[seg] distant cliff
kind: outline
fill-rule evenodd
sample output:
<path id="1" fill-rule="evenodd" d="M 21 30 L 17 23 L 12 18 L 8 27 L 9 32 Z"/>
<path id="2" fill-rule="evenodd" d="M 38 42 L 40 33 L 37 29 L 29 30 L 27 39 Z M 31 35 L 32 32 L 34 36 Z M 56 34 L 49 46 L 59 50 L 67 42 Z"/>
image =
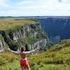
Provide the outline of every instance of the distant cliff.
<path id="1" fill-rule="evenodd" d="M 43 30 L 40 24 L 38 23 L 34 24 L 30 24 L 22 26 L 17 27 L 13 29 L 5 30 L 0 31 L 0 49 L 3 48 L 7 47 L 5 46 L 8 45 L 8 47 L 12 50 L 16 51 L 21 47 L 25 47 L 27 51 L 28 50 L 31 50 L 36 48 L 37 47 L 40 49 L 42 49 L 42 47 L 46 46 L 47 42 L 47 36 L 45 32 Z"/>
<path id="2" fill-rule="evenodd" d="M 47 32 L 50 39 L 55 42 L 58 42 L 63 39 L 70 39 L 70 17 L 66 17 L 58 16 L 60 17 L 56 16 L 57 17 L 53 16 L 51 16 L 43 19 L 39 19 L 42 26 L 45 31 Z"/>

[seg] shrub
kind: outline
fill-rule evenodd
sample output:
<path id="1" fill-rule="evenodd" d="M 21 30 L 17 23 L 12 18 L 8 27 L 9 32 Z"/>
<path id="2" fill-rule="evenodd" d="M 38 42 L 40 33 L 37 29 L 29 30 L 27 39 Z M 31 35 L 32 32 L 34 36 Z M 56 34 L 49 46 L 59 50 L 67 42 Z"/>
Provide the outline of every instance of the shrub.
<path id="1" fill-rule="evenodd" d="M 7 62 L 11 62 L 15 60 L 16 58 L 15 54 L 8 52 L 4 53 L 1 54 L 1 58 L 2 58 Z"/>
<path id="2" fill-rule="evenodd" d="M 0 65 L 2 65 L 6 63 L 6 60 L 2 57 L 0 55 Z"/>

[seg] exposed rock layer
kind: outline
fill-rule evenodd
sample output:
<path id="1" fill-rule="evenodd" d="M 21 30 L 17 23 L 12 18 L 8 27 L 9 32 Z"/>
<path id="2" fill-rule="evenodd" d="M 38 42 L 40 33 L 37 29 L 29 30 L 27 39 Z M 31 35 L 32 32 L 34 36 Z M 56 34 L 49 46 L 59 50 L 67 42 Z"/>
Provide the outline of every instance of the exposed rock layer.
<path id="1" fill-rule="evenodd" d="M 6 43 L 8 45 L 10 49 L 16 51 L 21 47 L 25 47 L 27 51 L 28 50 L 31 50 L 37 48 L 35 47 L 42 48 L 44 46 L 46 46 L 47 42 L 47 37 L 45 33 L 42 29 L 40 24 L 32 24 L 28 25 L 22 26 L 18 28 L 17 27 L 14 31 L 14 29 L 12 30 L 0 31 L 0 50 L 5 47 L 6 47 Z"/>

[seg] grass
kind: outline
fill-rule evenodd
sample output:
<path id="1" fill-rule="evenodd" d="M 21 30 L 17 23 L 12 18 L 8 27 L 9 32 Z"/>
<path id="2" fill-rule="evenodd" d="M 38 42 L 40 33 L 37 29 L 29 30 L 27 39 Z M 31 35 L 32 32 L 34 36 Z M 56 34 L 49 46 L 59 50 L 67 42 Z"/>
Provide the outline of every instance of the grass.
<path id="1" fill-rule="evenodd" d="M 2 66 L 0 66 L 0 70 L 20 70 L 20 66 L 18 61 L 14 61 L 11 63 L 7 63 Z"/>
<path id="2" fill-rule="evenodd" d="M 30 62 L 31 70 L 70 70 L 70 40 L 66 40 L 61 42 L 60 43 L 55 45 L 51 48 L 46 51 L 47 52 L 40 53 L 36 55 L 37 54 L 33 55 L 29 55 L 28 57 Z M 8 62 L 4 64 L 4 62 L 1 66 L 0 64 L 0 70 L 20 70 L 19 60 L 19 56 L 9 52 L 6 53 L 4 52 L 6 54 L 0 53 L 0 57 L 3 58 L 7 58 L 5 59 L 4 59 L 3 63 L 6 59 L 7 62 L 8 60 Z M 9 61 L 12 59 L 14 61 Z M 10 58 L 8 56 L 9 54 Z"/>
<path id="3" fill-rule="evenodd" d="M 56 44 L 46 51 L 38 54 L 36 55 L 37 54 L 33 55 L 30 55 L 28 56 L 30 64 L 31 70 L 70 70 L 70 39 L 66 40 L 61 41 L 59 44 Z M 0 53 L 0 70 L 22 70 L 20 69 L 19 60 L 20 59 L 19 55 L 16 55 L 10 52 L 6 51 L 2 53 Z M 21 26 L 27 24 L 35 23 L 35 21 L 27 19 L 18 20 L 10 19 L 9 20 L 7 19 L 3 20 L 0 20 L 0 30 L 4 30 L 13 29 L 18 26 Z M 30 36 L 29 39 L 29 41 L 32 42 L 33 40 L 33 38 L 32 40 Z M 2 39 L 2 36 L 0 36 L 0 39 Z"/>
<path id="4" fill-rule="evenodd" d="M 0 70 L 20 70 L 20 66 L 19 63 L 18 58 L 20 58 L 19 55 L 16 55 L 10 52 L 6 51 L 6 54 L 5 52 L 1 53 L 0 54 Z"/>
<path id="5" fill-rule="evenodd" d="M 34 20 L 24 19 L 19 20 L 11 19 L 3 19 L 5 20 L 0 20 L 0 30 L 5 30 L 12 29 L 18 26 L 21 26 L 27 24 L 32 24 L 36 22 Z"/>

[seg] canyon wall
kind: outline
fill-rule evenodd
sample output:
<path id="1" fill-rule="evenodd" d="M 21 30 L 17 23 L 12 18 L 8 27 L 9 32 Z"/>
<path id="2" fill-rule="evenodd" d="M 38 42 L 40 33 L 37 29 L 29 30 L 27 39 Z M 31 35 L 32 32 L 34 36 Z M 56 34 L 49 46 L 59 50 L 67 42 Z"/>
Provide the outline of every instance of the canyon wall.
<path id="1" fill-rule="evenodd" d="M 47 36 L 45 32 L 43 30 L 40 24 L 38 23 L 35 24 L 31 24 L 22 26 L 16 27 L 15 28 L 11 30 L 12 29 L 1 31 L 0 32 L 0 51 L 1 49 L 6 47 L 6 43 L 10 49 L 14 51 L 18 51 L 16 50 L 20 49 L 20 47 L 25 47 L 27 51 L 30 50 L 34 49 L 38 47 L 40 49 L 45 46 L 46 46 L 48 39 L 47 41 Z"/>

